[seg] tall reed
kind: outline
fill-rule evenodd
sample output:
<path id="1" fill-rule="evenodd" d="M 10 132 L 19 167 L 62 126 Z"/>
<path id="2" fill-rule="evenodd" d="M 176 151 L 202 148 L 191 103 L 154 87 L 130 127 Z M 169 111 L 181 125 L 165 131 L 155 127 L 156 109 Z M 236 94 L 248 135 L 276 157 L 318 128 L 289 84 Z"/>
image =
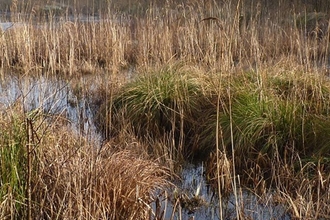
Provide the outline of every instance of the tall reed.
<path id="1" fill-rule="evenodd" d="M 301 27 L 296 26 L 295 20 L 299 20 L 297 14 L 302 12 L 303 5 L 296 4 L 295 11 L 282 10 L 280 14 L 274 9 L 278 7 L 286 7 L 284 3 L 277 5 L 269 5 L 265 3 L 254 5 L 247 2 L 232 2 L 203 4 L 193 1 L 188 1 L 184 4 L 166 4 L 162 7 L 152 4 L 146 8 L 143 14 L 133 16 L 126 13 L 111 11 L 96 18 L 92 18 L 87 22 L 80 20 L 77 14 L 72 20 L 69 15 L 59 18 L 52 14 L 47 18 L 42 16 L 38 18 L 32 16 L 24 18 L 13 12 L 16 22 L 13 27 L 3 32 L 0 43 L 3 49 L 1 56 L 1 66 L 17 69 L 22 72 L 29 72 L 35 70 L 53 73 L 71 74 L 85 72 L 111 71 L 116 73 L 129 67 L 144 68 L 148 66 L 158 66 L 174 61 L 182 61 L 214 70 L 232 70 L 237 67 L 244 68 L 254 68 L 267 63 L 271 65 L 284 59 L 296 64 L 307 64 L 308 68 L 325 63 L 328 52 L 328 38 L 318 41 L 314 39 L 307 40 Z M 317 22 L 308 22 L 307 26 L 316 26 Z"/>

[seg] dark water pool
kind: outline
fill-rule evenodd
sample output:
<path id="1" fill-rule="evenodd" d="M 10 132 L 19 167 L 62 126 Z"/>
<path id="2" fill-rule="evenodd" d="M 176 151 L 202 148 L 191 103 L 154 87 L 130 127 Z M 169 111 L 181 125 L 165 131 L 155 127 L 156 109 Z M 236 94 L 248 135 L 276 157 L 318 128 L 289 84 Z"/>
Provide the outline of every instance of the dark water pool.
<path id="1" fill-rule="evenodd" d="M 178 182 L 171 192 L 166 194 L 167 200 L 163 195 L 162 202 L 163 200 L 162 209 L 164 212 L 165 219 L 171 219 L 174 215 L 174 219 L 180 219 L 187 220 L 185 219 L 206 220 L 226 220 L 237 219 L 237 210 L 244 216 L 244 219 L 263 220 L 290 220 L 291 218 L 283 205 L 275 204 L 272 192 L 262 198 L 244 189 L 238 189 L 237 197 L 233 194 L 223 198 L 221 204 L 219 204 L 219 198 L 215 192 L 211 189 L 206 182 L 203 174 L 204 170 L 203 164 L 194 165 L 190 164 L 184 167 L 181 176 L 182 181 Z M 173 197 L 176 196 L 172 194 L 179 194 L 179 197 L 183 195 L 191 201 L 193 202 L 194 197 L 198 197 L 198 200 L 201 201 L 198 206 L 194 207 L 182 208 L 183 205 L 177 204 L 173 212 Z M 156 204 L 153 204 L 154 209 L 156 209 Z M 172 199 L 172 203 L 168 201 Z"/>

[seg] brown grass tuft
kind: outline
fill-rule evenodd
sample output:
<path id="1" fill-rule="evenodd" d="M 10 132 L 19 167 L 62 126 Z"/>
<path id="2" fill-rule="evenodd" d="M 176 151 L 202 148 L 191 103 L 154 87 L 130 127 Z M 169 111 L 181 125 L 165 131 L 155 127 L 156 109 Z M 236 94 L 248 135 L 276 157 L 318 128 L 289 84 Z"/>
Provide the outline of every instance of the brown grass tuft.
<path id="1" fill-rule="evenodd" d="M 60 130 L 47 138 L 38 148 L 39 160 L 38 173 L 33 190 L 34 212 L 36 218 L 48 219 L 61 218 L 77 219 L 81 218 L 102 219 L 147 219 L 151 212 L 149 204 L 154 200 L 153 196 L 157 189 L 164 189 L 168 184 L 167 179 L 169 175 L 166 169 L 154 162 L 143 158 L 129 150 L 122 150 L 118 152 L 114 152 L 113 147 L 108 145 L 98 149 L 94 146 L 87 143 L 82 139 L 72 137 L 72 135 L 65 130 Z"/>

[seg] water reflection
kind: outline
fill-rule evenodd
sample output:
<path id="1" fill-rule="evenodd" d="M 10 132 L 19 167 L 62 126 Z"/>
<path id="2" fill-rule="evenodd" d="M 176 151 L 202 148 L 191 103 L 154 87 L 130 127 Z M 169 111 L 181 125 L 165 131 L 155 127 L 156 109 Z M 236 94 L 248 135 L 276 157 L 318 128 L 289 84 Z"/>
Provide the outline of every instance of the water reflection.
<path id="1" fill-rule="evenodd" d="M 237 219 L 237 209 L 243 215 L 245 219 L 262 220 L 266 219 L 283 220 L 291 220 L 290 216 L 283 205 L 276 204 L 271 193 L 260 198 L 256 195 L 246 190 L 238 189 L 237 199 L 232 193 L 229 197 L 222 198 L 221 208 L 219 202 L 219 198 L 214 190 L 210 189 L 204 177 L 204 168 L 202 164 L 196 165 L 187 164 L 183 169 L 181 175 L 181 182 L 176 184 L 177 189 L 174 189 L 172 194 L 168 194 L 168 199 L 163 198 L 163 201 L 172 201 L 172 203 L 168 203 L 166 209 L 163 203 L 163 209 L 166 210 L 165 219 L 171 219 L 174 205 L 173 206 L 174 197 L 178 197 L 176 194 L 184 195 L 191 199 L 197 196 L 203 201 L 199 206 L 191 210 L 186 208 L 178 207 L 175 208 L 175 219 L 189 219 L 208 220 Z M 238 201 L 238 205 L 236 205 L 236 201 Z"/>
<path id="2" fill-rule="evenodd" d="M 32 111 L 38 109 L 42 111 L 45 115 L 60 115 L 65 117 L 70 122 L 71 128 L 74 132 L 88 135 L 93 139 L 101 140 L 100 136 L 97 132 L 92 120 L 92 110 L 88 102 L 88 98 L 83 94 L 79 94 L 75 93 L 68 82 L 62 79 L 48 78 L 42 76 L 35 78 L 36 77 L 20 76 L 4 76 L 0 83 L 0 105 L 1 109 L 6 109 L 18 102 L 23 104 L 23 107 L 26 112 Z"/>
<path id="3" fill-rule="evenodd" d="M 2 31 L 6 31 L 11 28 L 15 26 L 15 23 L 11 22 L 0 22 L 0 28 Z"/>

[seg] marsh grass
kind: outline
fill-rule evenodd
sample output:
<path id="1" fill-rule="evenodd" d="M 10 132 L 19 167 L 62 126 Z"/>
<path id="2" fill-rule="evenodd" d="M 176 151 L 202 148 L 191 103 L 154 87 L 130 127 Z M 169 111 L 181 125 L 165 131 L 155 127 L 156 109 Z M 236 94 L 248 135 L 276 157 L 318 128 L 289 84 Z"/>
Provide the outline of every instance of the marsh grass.
<path id="1" fill-rule="evenodd" d="M 243 76 L 237 75 L 238 79 L 232 76 L 231 108 L 228 108 L 229 102 L 224 102 L 227 98 L 221 98 L 222 105 L 227 108 L 221 107 L 217 123 L 216 111 L 209 115 L 209 119 L 202 130 L 200 144 L 208 146 L 217 136 L 215 132 L 217 124 L 219 126 L 220 148 L 223 149 L 217 158 L 215 153 L 211 154 L 208 164 L 207 178 L 217 187 L 221 187 L 219 193 L 224 197 L 230 190 L 234 191 L 234 178 L 238 178 L 240 186 L 251 187 L 255 193 L 263 195 L 269 190 L 275 190 L 282 202 L 285 200 L 294 216 L 301 219 L 312 216 L 307 212 L 313 212 L 313 215 L 328 216 L 327 208 L 314 209 L 316 204 L 321 203 L 326 206 L 322 201 L 328 200 L 328 196 L 321 196 L 317 193 L 325 189 L 324 193 L 328 192 L 327 187 L 320 182 L 326 183 L 329 176 L 323 172 L 329 169 L 329 165 L 326 161 L 329 154 L 328 117 L 329 89 L 328 80 L 320 75 L 302 75 L 298 73 L 284 73 L 279 75 L 247 73 Z M 303 205 L 295 207 L 295 203 L 300 195 Z M 258 79 L 262 79 L 262 84 L 258 83 Z M 232 171 L 235 166 L 236 176 Z M 303 210 L 302 206 L 310 211 Z M 225 97 L 227 93 L 222 93 Z M 290 181 L 291 177 L 295 181 Z"/>
<path id="2" fill-rule="evenodd" d="M 325 218 L 329 216 L 329 87 L 327 72 L 329 49 L 329 33 L 322 17 L 322 38 L 306 33 L 317 29 L 318 22 L 309 22 L 308 6 L 298 2 L 242 1 L 205 2 L 187 1 L 180 4 L 173 2 L 159 8 L 157 4 L 130 6 L 126 12 L 113 10 L 107 5 L 103 7 L 107 12 L 100 11 L 99 20 L 79 21 L 79 15 L 58 17 L 53 14 L 46 15 L 36 13 L 29 17 L 16 12 L 24 10 L 28 15 L 34 4 L 22 6 L 12 5 L 12 19 L 16 22 L 13 27 L 0 34 L 0 63 L 2 68 L 25 75 L 62 75 L 79 78 L 94 74 L 107 75 L 104 87 L 96 92 L 96 120 L 108 143 L 98 148 L 83 137 L 72 133 L 60 120 L 44 120 L 45 114 L 36 119 L 23 112 L 6 109 L 1 121 L 4 128 L 1 150 L 2 188 L 1 217 L 15 217 L 30 216 L 41 219 L 73 219 L 77 218 L 118 219 L 145 219 L 163 215 L 152 213 L 149 204 L 153 200 L 152 193 L 168 185 L 169 170 L 158 164 L 164 164 L 175 172 L 181 164 L 177 163 L 197 157 L 208 158 L 207 180 L 218 189 L 220 199 L 233 192 L 237 199 L 240 187 L 246 187 L 258 194 L 275 193 L 279 202 L 286 205 L 294 217 L 301 219 L 317 217 Z M 40 138 L 35 144 L 33 154 L 26 154 L 26 148 L 31 142 L 31 133 Z M 77 82 L 76 95 L 91 95 Z M 244 216 L 237 205 L 237 218 Z M 135 70 L 128 80 L 126 74 L 131 69 Z M 117 8 L 122 8 L 128 2 L 120 2 Z M 29 170 L 24 165 L 31 162 Z M 26 119 L 31 120 L 26 127 Z"/>
<path id="3" fill-rule="evenodd" d="M 296 198 L 293 192 L 307 193 L 306 188 L 292 188 L 290 179 L 294 177 L 298 181 L 306 180 L 306 184 L 312 184 L 315 178 L 320 178 L 325 184 L 329 178 L 324 170 L 328 170 L 329 144 L 329 83 L 326 76 L 285 70 L 275 74 L 268 72 L 245 72 L 233 74 L 203 74 L 188 67 L 189 78 L 184 77 L 186 72 L 181 71 L 186 69 L 174 69 L 157 69 L 157 75 L 152 74 L 139 77 L 131 82 L 126 84 L 115 93 L 111 102 L 106 105 L 111 111 L 112 120 L 107 122 L 116 130 L 111 135 L 116 138 L 116 132 L 123 130 L 137 137 L 151 147 L 146 148 L 152 155 L 163 156 L 162 161 L 175 170 L 176 163 L 171 163 L 172 160 L 180 161 L 184 158 L 189 160 L 189 155 L 204 155 L 203 159 L 208 158 L 206 176 L 211 185 L 219 187 L 221 195 L 226 197 L 238 187 L 252 187 L 255 193 L 264 194 L 275 189 L 282 203 L 287 198 L 287 203 L 295 216 L 297 215 L 292 199 Z M 310 185 L 310 194 L 306 195 L 314 198 L 309 205 L 324 201 L 326 197 L 316 198 L 312 196 L 320 187 Z M 194 78 L 194 73 L 199 73 L 192 82 L 197 83 L 189 87 L 190 79 Z M 323 209 L 316 211 L 321 215 L 326 215 L 327 211 Z M 309 216 L 306 209 L 298 217 Z M 197 148 L 191 148 L 186 144 L 194 143 Z M 181 125 L 183 119 L 189 130 Z M 322 189 L 326 193 L 328 189 L 324 184 Z M 183 139 L 174 136 L 185 134 Z M 178 105 L 179 101 L 184 101 L 184 105 Z M 181 146 L 187 147 L 181 152 Z M 218 137 L 219 145 L 215 144 Z M 178 116 L 178 111 L 183 114 Z M 219 153 L 214 153 L 217 148 Z"/>
<path id="4" fill-rule="evenodd" d="M 328 169 L 324 165 L 320 165 L 320 160 L 317 162 L 302 163 L 299 168 L 295 167 L 287 166 L 277 170 L 276 174 L 274 174 L 274 179 L 277 187 L 276 191 L 278 196 L 278 201 L 286 204 L 291 213 L 292 217 L 300 219 L 311 218 L 327 218 L 329 215 L 328 205 L 329 195 L 328 183 L 329 185 L 329 176 L 326 174 Z M 299 157 L 294 157 L 296 161 L 300 160 Z"/>
<path id="5" fill-rule="evenodd" d="M 19 109 L 9 109 L 2 115 L 1 122 L 2 127 L 1 142 L 1 218 L 51 219 L 76 218 L 145 219 L 151 217 L 152 213 L 150 203 L 155 199 L 157 190 L 164 190 L 169 184 L 168 179 L 170 178 L 169 171 L 154 161 L 141 157 L 134 148 L 125 147 L 126 150 L 115 151 L 113 146 L 107 145 L 99 149 L 94 145 L 78 135 L 73 135 L 62 121 L 55 118 L 45 119 L 41 112 L 33 112 L 26 114 Z M 26 126 L 27 117 L 30 121 L 30 127 Z M 126 145 L 130 145 L 126 140 Z M 27 154 L 29 148 L 30 155 Z M 29 144 L 33 144 L 28 148 Z"/>
<path id="6" fill-rule="evenodd" d="M 61 149 L 49 149 L 42 155 L 46 159 L 42 174 L 45 178 L 39 180 L 39 188 L 36 200 L 42 202 L 43 206 L 41 207 L 36 206 L 36 210 L 40 210 L 40 217 L 52 219 L 56 217 L 65 218 L 86 218 L 135 219 L 146 219 L 150 214 L 150 209 L 149 205 L 153 200 L 152 193 L 166 185 L 164 175 L 167 176 L 166 171 L 161 169 L 156 163 L 142 159 L 128 151 L 122 151 L 118 153 L 110 153 L 107 147 L 103 148 L 101 152 L 94 152 L 93 146 L 85 146 L 88 148 L 77 146 L 71 146 L 72 151 L 65 146 L 65 142 Z M 50 155 L 57 159 L 57 161 L 50 160 Z M 47 188 L 53 190 L 41 190 Z M 51 168 L 48 164 L 52 164 Z"/>
<path id="7" fill-rule="evenodd" d="M 241 80 L 232 80 L 231 88 L 233 88 L 232 95 L 231 111 L 229 111 L 228 102 L 223 104 L 224 108 L 221 109 L 219 121 L 221 128 L 221 133 L 225 146 L 229 146 L 233 140 L 235 144 L 235 152 L 236 156 L 241 157 L 246 156 L 251 159 L 266 154 L 271 158 L 275 155 L 279 154 L 284 160 L 290 158 L 291 153 L 298 152 L 300 156 L 304 157 L 325 155 L 329 147 L 327 131 L 329 105 L 329 88 L 327 80 L 317 76 L 304 76 L 285 74 L 285 76 L 270 76 L 266 75 L 263 79 L 264 87 L 258 86 L 258 80 L 255 74 L 251 75 L 256 77 L 251 82 L 252 77 L 246 77 L 245 83 L 241 84 Z M 200 144 L 205 145 L 209 145 L 208 140 L 215 139 L 215 134 L 213 133 L 213 138 L 207 138 L 207 135 L 215 131 L 216 121 L 216 112 L 214 111 L 209 117 L 209 121 L 201 134 L 204 138 Z M 229 128 L 233 124 L 233 132 Z M 232 141 L 231 137 L 231 131 L 234 135 Z M 221 101 L 227 100 L 227 98 L 223 98 Z"/>
<path id="8" fill-rule="evenodd" d="M 115 117 L 119 115 L 119 121 L 133 130 L 127 130 L 151 145 L 151 152 L 166 157 L 168 162 L 172 159 L 185 158 L 185 155 L 203 154 L 209 156 L 208 168 L 206 175 L 211 184 L 215 186 L 220 185 L 220 193 L 225 196 L 234 191 L 237 186 L 234 179 L 238 178 L 239 186 L 253 187 L 256 193 L 264 193 L 272 189 L 277 189 L 279 194 L 292 199 L 295 189 L 290 187 L 290 179 L 295 178 L 300 180 L 307 178 L 307 183 L 311 183 L 319 171 L 329 169 L 327 161 L 329 154 L 329 83 L 325 76 L 305 73 L 284 71 L 276 75 L 265 72 L 244 72 L 233 75 L 224 75 L 202 74 L 193 82 L 198 82 L 197 91 L 193 90 L 198 96 L 185 96 L 181 99 L 183 94 L 190 94 L 188 86 L 180 87 L 182 82 L 168 78 L 169 73 L 158 70 L 157 79 L 152 75 L 145 76 L 127 84 L 114 95 L 113 102 L 106 104 L 113 108 L 112 113 Z M 175 135 L 184 133 L 190 143 L 195 143 L 198 148 L 189 148 L 185 142 L 186 151 L 195 151 L 180 156 L 180 140 L 176 139 Z M 184 118 L 190 119 L 186 123 L 193 121 L 197 126 L 189 125 L 189 132 L 180 130 L 182 118 L 175 115 L 171 117 L 172 113 L 182 112 Z M 178 100 L 186 100 L 183 112 L 179 110 Z M 157 139 L 161 140 L 165 133 L 167 141 L 160 145 L 156 145 Z M 328 177 L 323 171 L 318 177 L 325 182 Z M 176 69 L 170 77 L 181 77 L 180 72 Z M 323 164 L 318 168 L 307 172 L 307 167 L 319 166 L 316 164 Z M 114 120 L 112 125 L 116 129 L 121 127 Z M 309 196 L 320 188 L 310 186 L 313 191 Z M 218 148 L 220 152 L 217 158 L 214 150 Z M 165 88 L 176 93 L 170 93 L 159 88 Z M 216 145 L 216 138 L 220 138 L 220 145 Z M 315 202 L 322 202 L 324 198 L 316 200 L 313 196 Z M 306 193 L 302 187 L 298 193 Z M 296 209 L 293 205 L 290 200 L 289 207 Z M 327 212 L 325 208 L 321 210 L 322 215 Z M 190 79 L 184 78 L 186 84 Z M 188 102 L 194 98 L 195 102 Z M 175 88 L 180 88 L 177 93 Z M 196 98 L 202 101 L 196 102 Z M 324 187 L 325 192 L 329 189 Z"/>
<path id="9" fill-rule="evenodd" d="M 6 119 L 1 121 L 2 130 L 1 135 L 1 151 L 0 155 L 1 167 L 1 205 L 1 218 L 8 218 L 9 216 L 17 218 L 21 218 L 25 215 L 26 189 L 27 183 L 26 178 L 27 174 L 26 165 L 27 165 L 26 161 L 27 155 L 25 146 L 27 142 L 26 135 L 26 129 L 23 118 L 18 115 L 10 115 L 3 113 L 1 117 Z"/>
<path id="10" fill-rule="evenodd" d="M 179 65 L 162 68 L 159 70 L 138 78 L 128 83 L 121 88 L 113 96 L 112 101 L 103 107 L 110 106 L 107 111 L 111 111 L 113 118 L 107 118 L 108 127 L 114 128 L 109 131 L 115 135 L 115 130 L 119 129 L 123 126 L 130 126 L 138 137 L 146 139 L 160 139 L 164 137 L 170 137 L 178 147 L 178 151 L 187 156 L 196 154 L 190 149 L 194 147 L 192 140 L 195 130 L 198 126 L 197 118 L 202 114 L 204 98 L 202 86 L 192 71 Z M 104 115 L 110 115 L 109 112 L 100 111 Z M 104 122 L 102 118 L 98 121 Z"/>
<path id="11" fill-rule="evenodd" d="M 79 15 L 58 17 L 54 15 L 47 18 L 33 14 L 27 18 L 16 13 L 11 14 L 16 22 L 13 27 L 2 33 L 0 43 L 2 47 L 1 62 L 2 67 L 15 69 L 22 73 L 41 71 L 53 74 L 70 74 L 93 73 L 107 71 L 117 73 L 130 67 L 143 68 L 162 65 L 174 62 L 185 62 L 211 70 L 217 70 L 232 71 L 235 67 L 245 68 L 255 68 L 263 64 L 273 65 L 285 58 L 296 64 L 307 64 L 308 69 L 325 64 L 328 51 L 328 38 L 324 37 L 321 41 L 305 38 L 303 24 L 295 25 L 295 20 L 304 20 L 294 14 L 301 13 L 303 6 L 297 5 L 294 12 L 284 10 L 278 15 L 275 7 L 267 4 L 256 7 L 251 3 L 232 2 L 218 3 L 199 3 L 191 0 L 181 4 L 169 3 L 161 7 L 156 3 L 143 6 L 143 13 L 135 15 L 115 10 L 100 14 L 98 18 L 89 18 L 88 22 L 81 21 Z M 306 24 L 310 29 L 317 28 L 317 23 Z M 322 33 L 325 37 L 328 32 L 323 23 Z M 27 8 L 26 15 L 30 12 Z"/>
<path id="12" fill-rule="evenodd" d="M 329 18 L 327 14 L 325 13 L 321 13 L 314 12 L 310 13 L 300 14 L 296 19 L 296 24 L 299 29 L 303 30 L 306 35 L 315 38 L 319 40 L 323 38 L 323 37 L 327 37 L 327 33 L 329 24 Z"/>

